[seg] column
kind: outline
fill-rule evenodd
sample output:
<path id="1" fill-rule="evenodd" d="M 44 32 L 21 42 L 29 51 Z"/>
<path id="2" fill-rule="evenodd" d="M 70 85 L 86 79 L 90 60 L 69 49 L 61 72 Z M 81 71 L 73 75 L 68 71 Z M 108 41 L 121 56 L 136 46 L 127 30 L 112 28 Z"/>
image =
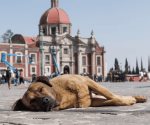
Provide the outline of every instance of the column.
<path id="1" fill-rule="evenodd" d="M 56 46 L 56 60 L 59 72 L 61 72 L 60 69 L 60 50 L 59 46 Z"/>
<path id="2" fill-rule="evenodd" d="M 95 70 L 96 68 L 96 57 L 94 47 L 91 55 L 91 66 L 92 70 L 91 68 L 92 74 L 92 76 L 97 73 L 96 72 Z"/>
<path id="3" fill-rule="evenodd" d="M 27 56 L 25 56 L 25 75 L 24 73 L 25 77 L 28 77 L 28 68 L 29 58 L 27 57 L 29 56 L 28 53 L 28 46 L 29 45 L 25 44 L 25 55 L 28 55 Z"/>
<path id="4" fill-rule="evenodd" d="M 13 47 L 11 42 L 10 45 L 10 52 L 8 53 L 13 54 Z M 10 64 L 13 65 L 13 57 L 15 56 L 10 56 Z"/>
<path id="5" fill-rule="evenodd" d="M 108 71 L 106 71 L 105 60 L 104 53 L 102 53 L 102 74 L 105 78 L 107 76 L 106 72 Z"/>
<path id="6" fill-rule="evenodd" d="M 44 53 L 43 42 L 41 40 L 40 45 L 40 57 L 41 63 L 40 61 L 41 65 L 41 75 L 44 75 L 44 60 L 45 58 Z"/>
<path id="7" fill-rule="evenodd" d="M 70 74 L 71 74 L 75 73 L 74 68 L 74 58 L 73 45 L 71 45 L 70 48 L 70 50 L 71 62 Z"/>
<path id="8" fill-rule="evenodd" d="M 79 48 L 78 57 L 78 74 L 81 74 L 82 72 L 82 54 L 80 49 Z"/>

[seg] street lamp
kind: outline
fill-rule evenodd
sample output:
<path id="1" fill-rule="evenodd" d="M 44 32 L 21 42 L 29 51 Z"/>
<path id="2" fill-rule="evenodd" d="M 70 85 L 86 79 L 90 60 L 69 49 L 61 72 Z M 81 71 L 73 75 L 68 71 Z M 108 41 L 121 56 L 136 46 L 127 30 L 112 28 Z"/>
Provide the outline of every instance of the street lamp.
<path id="1" fill-rule="evenodd" d="M 57 61 L 59 60 L 55 59 L 58 57 L 56 56 L 57 54 L 56 50 L 57 52 L 57 46 L 52 45 L 52 47 L 51 45 L 49 49 L 51 54 L 53 66 L 54 66 L 54 71 L 56 76 L 60 74 L 59 69 L 59 67 Z"/>

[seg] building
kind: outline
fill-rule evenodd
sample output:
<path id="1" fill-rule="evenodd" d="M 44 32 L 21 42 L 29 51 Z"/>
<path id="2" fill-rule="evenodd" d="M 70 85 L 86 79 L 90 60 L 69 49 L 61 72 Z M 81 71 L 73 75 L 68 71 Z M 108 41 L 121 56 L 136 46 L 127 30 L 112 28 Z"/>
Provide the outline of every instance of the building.
<path id="1" fill-rule="evenodd" d="M 72 25 L 68 15 L 63 9 L 59 8 L 59 0 L 51 0 L 51 7 L 43 13 L 40 19 L 39 24 L 39 33 L 37 37 L 26 37 L 20 34 L 15 34 L 8 43 L 1 43 L 0 46 L 2 46 L 0 49 L 1 52 L 9 53 L 13 53 L 27 55 L 31 55 L 34 63 L 28 64 L 27 58 L 23 57 L 12 57 L 8 57 L 8 61 L 16 67 L 20 69 L 23 69 L 25 77 L 30 77 L 34 74 L 41 75 L 46 75 L 48 76 L 56 70 L 53 64 L 51 53 L 52 50 L 55 50 L 56 54 L 56 59 L 59 69 L 61 73 L 78 74 L 89 74 L 91 77 L 95 74 L 105 76 L 105 58 L 104 54 L 105 52 L 104 47 L 101 47 L 95 37 L 92 30 L 90 38 L 84 38 L 80 36 L 80 32 L 78 29 L 76 36 L 71 36 L 71 27 Z M 6 68 L 4 64 L 0 63 L 0 68 L 2 69 Z"/>

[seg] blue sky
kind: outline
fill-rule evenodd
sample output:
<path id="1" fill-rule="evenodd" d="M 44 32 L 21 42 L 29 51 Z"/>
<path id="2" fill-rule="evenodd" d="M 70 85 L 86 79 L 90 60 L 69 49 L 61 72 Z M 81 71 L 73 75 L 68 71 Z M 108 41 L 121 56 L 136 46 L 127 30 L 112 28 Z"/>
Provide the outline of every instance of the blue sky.
<path id="1" fill-rule="evenodd" d="M 127 58 L 129 63 L 131 67 L 135 66 L 136 59 L 137 57 L 140 67 L 140 61 L 142 57 L 144 67 L 147 69 L 148 56 L 150 56 L 150 50 L 149 52 L 150 44 L 150 0 L 90 0 L 59 0 L 59 7 L 63 8 L 68 14 L 72 23 L 72 36 L 76 35 L 77 30 L 80 29 L 81 35 L 83 37 L 89 37 L 92 30 L 94 31 L 96 38 L 100 45 L 105 47 L 106 53 L 106 60 L 108 69 L 114 65 L 114 59 L 117 58 L 123 69 L 124 67 L 125 58 Z M 2 35 L 7 29 L 11 29 L 14 33 L 20 33 L 26 36 L 36 36 L 38 33 L 38 26 L 41 15 L 50 7 L 50 0 L 31 0 L 27 1 L 23 0 L 1 0 L 0 3 L 0 35 Z"/>

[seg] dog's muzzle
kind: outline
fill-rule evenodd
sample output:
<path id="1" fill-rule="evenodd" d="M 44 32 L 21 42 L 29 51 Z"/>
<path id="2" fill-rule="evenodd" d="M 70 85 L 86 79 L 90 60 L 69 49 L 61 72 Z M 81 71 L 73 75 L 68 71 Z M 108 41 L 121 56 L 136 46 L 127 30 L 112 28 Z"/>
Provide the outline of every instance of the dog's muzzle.
<path id="1" fill-rule="evenodd" d="M 42 100 L 42 104 L 44 108 L 45 106 L 44 110 L 45 108 L 45 111 L 52 111 L 52 109 L 56 107 L 57 105 L 58 107 L 58 103 L 56 102 L 57 101 L 50 97 L 43 97 Z"/>
<path id="2" fill-rule="evenodd" d="M 42 103 L 45 105 L 49 104 L 50 103 L 52 99 L 48 97 L 43 97 L 42 99 Z"/>

